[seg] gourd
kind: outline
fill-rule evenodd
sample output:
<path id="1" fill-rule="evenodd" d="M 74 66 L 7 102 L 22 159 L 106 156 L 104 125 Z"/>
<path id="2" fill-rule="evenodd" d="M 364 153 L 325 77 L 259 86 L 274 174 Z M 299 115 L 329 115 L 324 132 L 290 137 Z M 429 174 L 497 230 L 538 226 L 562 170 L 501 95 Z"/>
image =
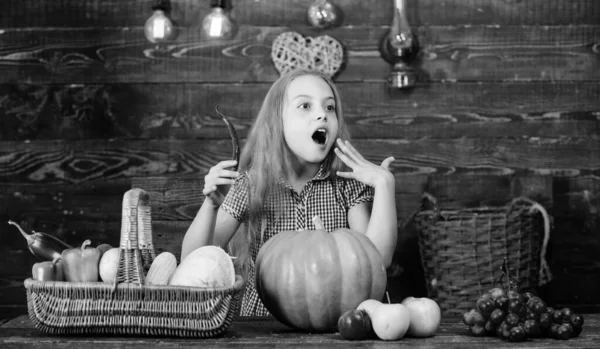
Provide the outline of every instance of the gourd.
<path id="1" fill-rule="evenodd" d="M 382 299 L 386 288 L 387 276 L 382 257 L 371 241 L 365 235 L 349 229 L 339 229 L 329 233 L 323 230 L 320 220 L 314 217 L 316 230 L 294 231 L 283 231 L 268 240 L 259 251 L 255 264 L 255 281 L 257 293 L 267 310 L 280 322 L 290 327 L 309 331 L 328 332 L 336 331 L 337 323 L 341 315 L 347 311 L 355 308 L 363 301 L 369 299 Z"/>
<path id="2" fill-rule="evenodd" d="M 177 260 L 175 256 L 171 253 L 165 251 L 156 256 L 149 269 L 145 279 L 145 284 L 162 285 L 167 285 L 177 266 Z"/>
<path id="3" fill-rule="evenodd" d="M 193 251 L 183 260 L 173 273 L 172 277 L 169 281 L 169 285 L 213 288 L 232 287 L 236 280 L 234 265 L 231 258 L 227 252 L 218 246 L 207 245 L 199 248 Z"/>

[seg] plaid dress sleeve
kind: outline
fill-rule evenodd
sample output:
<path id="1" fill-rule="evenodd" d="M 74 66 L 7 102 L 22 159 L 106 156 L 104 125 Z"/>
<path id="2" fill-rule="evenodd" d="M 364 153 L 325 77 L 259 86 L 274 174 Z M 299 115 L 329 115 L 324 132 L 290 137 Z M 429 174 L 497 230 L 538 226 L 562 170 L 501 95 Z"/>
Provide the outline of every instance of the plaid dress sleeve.
<path id="1" fill-rule="evenodd" d="M 248 176 L 244 173 L 239 176 L 234 182 L 226 196 L 221 206 L 221 208 L 233 216 L 237 220 L 241 222 L 246 219 L 248 206 Z"/>
<path id="2" fill-rule="evenodd" d="M 346 210 L 358 204 L 368 202 L 373 202 L 374 192 L 373 188 L 356 180 L 352 179 L 345 179 L 344 187 L 343 192 L 345 200 L 346 206 Z"/>

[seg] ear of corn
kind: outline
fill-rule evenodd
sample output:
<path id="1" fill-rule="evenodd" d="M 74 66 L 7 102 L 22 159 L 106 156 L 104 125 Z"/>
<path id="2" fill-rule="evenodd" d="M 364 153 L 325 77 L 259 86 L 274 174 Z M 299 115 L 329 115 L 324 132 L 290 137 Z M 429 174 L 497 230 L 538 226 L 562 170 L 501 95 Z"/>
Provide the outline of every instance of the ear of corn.
<path id="1" fill-rule="evenodd" d="M 176 258 L 172 253 L 168 252 L 162 252 L 154 259 L 146 276 L 145 281 L 146 284 L 161 285 L 167 285 L 171 277 L 177 266 L 177 262 Z"/>

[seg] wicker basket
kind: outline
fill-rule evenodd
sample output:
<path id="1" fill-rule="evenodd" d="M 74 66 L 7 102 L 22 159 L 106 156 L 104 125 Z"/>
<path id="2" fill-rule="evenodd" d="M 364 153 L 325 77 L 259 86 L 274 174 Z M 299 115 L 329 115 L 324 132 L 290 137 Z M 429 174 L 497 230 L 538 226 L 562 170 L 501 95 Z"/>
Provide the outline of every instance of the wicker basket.
<path id="1" fill-rule="evenodd" d="M 144 267 L 154 255 L 150 224 L 149 195 L 143 190 L 135 188 L 128 191 L 124 196 L 118 272 L 114 283 L 94 282 L 45 282 L 29 279 L 25 280 L 29 316 L 37 329 L 47 334 L 62 335 L 143 335 L 200 338 L 213 337 L 223 334 L 228 328 L 238 312 L 245 282 L 241 276 L 237 275 L 234 286 L 223 288 L 212 288 L 148 285 L 144 284 Z M 145 237 L 139 240 L 140 234 Z"/>
<path id="2" fill-rule="evenodd" d="M 542 205 L 524 197 L 517 198 L 504 207 L 485 207 L 457 210 L 440 210 L 434 197 L 425 192 L 422 208 L 412 218 L 419 233 L 419 245 L 428 296 L 436 300 L 445 314 L 461 314 L 473 308 L 480 295 L 492 288 L 502 275 L 502 263 L 506 258 L 509 274 L 517 283 L 520 290 L 532 290 L 552 279 L 545 257 L 550 231 L 550 217 Z M 424 209 L 428 203 L 433 205 L 433 209 Z"/>

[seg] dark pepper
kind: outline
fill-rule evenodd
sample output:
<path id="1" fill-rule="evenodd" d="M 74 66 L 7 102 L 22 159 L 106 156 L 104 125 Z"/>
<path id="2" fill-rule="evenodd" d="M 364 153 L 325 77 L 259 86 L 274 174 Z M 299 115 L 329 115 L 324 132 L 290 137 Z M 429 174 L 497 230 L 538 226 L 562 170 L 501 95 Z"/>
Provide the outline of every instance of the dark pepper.
<path id="1" fill-rule="evenodd" d="M 66 280 L 72 282 L 94 282 L 98 281 L 99 273 L 98 267 L 101 255 L 101 251 L 93 247 L 85 248 L 92 243 L 90 240 L 86 240 L 82 243 L 81 248 L 75 248 L 64 250 L 62 253 L 63 267 Z"/>
<path id="2" fill-rule="evenodd" d="M 216 105 L 215 110 L 221 117 L 227 126 L 232 140 L 232 148 L 233 146 L 232 155 L 232 160 L 236 160 L 236 165 L 232 167 L 232 171 L 237 171 L 238 166 L 239 162 L 240 152 L 239 142 L 239 138 L 235 129 L 232 123 L 220 112 Z"/>
<path id="3" fill-rule="evenodd" d="M 51 261 L 61 257 L 62 251 L 73 247 L 51 235 L 34 231 L 33 234 L 28 234 L 16 223 L 10 220 L 9 219 L 8 223 L 17 227 L 27 241 L 29 250 L 39 259 L 45 261 Z"/>
<path id="4" fill-rule="evenodd" d="M 48 261 L 41 262 L 33 264 L 32 271 L 32 276 L 34 280 L 43 281 L 64 281 L 63 263 L 60 257 L 56 257 L 52 262 Z"/>

